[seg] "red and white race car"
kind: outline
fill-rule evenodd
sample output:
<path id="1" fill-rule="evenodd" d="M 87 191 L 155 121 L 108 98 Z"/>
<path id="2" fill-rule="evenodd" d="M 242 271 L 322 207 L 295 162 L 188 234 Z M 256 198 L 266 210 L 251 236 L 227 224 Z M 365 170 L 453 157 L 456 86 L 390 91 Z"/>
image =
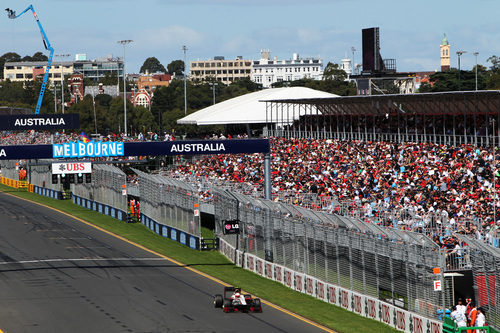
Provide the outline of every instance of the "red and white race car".
<path id="1" fill-rule="evenodd" d="M 218 294 L 214 296 L 214 304 L 215 308 L 222 308 L 224 312 L 262 312 L 262 308 L 261 303 L 259 298 L 254 298 L 249 294 L 242 294 L 240 288 L 230 287 L 225 287 L 223 295 Z"/>

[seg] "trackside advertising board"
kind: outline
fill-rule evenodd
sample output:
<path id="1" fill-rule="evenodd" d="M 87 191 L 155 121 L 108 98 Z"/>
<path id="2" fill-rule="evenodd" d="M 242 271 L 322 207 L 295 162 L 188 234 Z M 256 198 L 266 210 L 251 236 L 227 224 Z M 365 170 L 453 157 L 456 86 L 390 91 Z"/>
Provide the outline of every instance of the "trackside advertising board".
<path id="1" fill-rule="evenodd" d="M 80 128 L 80 121 L 79 114 L 45 114 L 41 115 L 4 115 L 0 116 L 0 130 L 43 130 L 66 129 L 76 129 Z"/>
<path id="2" fill-rule="evenodd" d="M 221 154 L 233 154 L 270 153 L 270 144 L 268 139 L 257 139 L 235 140 L 229 140 L 168 141 L 160 142 L 128 142 L 92 141 L 85 143 L 81 141 L 60 144 L 48 145 L 31 145 L 9 146 L 0 146 L 0 160 L 17 159 L 40 159 L 63 158 L 82 158 L 105 157 L 140 156 L 192 155 Z"/>
<path id="3" fill-rule="evenodd" d="M 237 250 L 231 245 L 223 239 L 220 239 L 220 251 L 228 258 L 240 266 L 262 276 L 280 283 L 299 292 L 304 293 L 328 303 L 338 306 L 362 316 L 379 321 L 392 327 L 400 331 L 408 333 L 442 333 L 442 322 L 406 310 L 379 299 L 375 298 L 332 284 L 325 282 L 301 272 L 298 272 L 281 265 L 266 261 L 254 255 Z"/>

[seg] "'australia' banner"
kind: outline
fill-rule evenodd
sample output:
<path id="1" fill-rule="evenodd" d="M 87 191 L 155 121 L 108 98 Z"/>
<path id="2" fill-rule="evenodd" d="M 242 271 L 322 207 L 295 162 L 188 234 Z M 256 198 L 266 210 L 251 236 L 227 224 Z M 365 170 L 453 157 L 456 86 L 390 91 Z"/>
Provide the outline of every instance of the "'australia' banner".
<path id="1" fill-rule="evenodd" d="M 0 160 L 17 159 L 40 159 L 63 158 L 84 158 L 107 157 L 140 156 L 194 155 L 217 154 L 233 154 L 270 153 L 270 143 L 268 139 L 246 139 L 244 140 L 172 141 L 152 142 L 110 142 L 92 141 L 85 143 L 80 141 L 61 144 L 45 145 L 0 146 Z"/>
<path id="2" fill-rule="evenodd" d="M 6 115 L 0 116 L 0 130 L 29 130 L 33 129 L 38 130 L 73 129 L 77 129 L 80 128 L 80 123 L 79 114 L 45 114 L 41 115 Z"/>

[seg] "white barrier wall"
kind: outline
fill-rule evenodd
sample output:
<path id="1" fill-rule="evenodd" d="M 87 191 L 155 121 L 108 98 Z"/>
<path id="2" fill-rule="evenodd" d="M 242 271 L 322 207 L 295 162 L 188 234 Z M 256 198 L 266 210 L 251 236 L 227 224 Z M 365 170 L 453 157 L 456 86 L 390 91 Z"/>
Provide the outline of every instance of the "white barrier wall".
<path id="1" fill-rule="evenodd" d="M 227 257 L 236 264 L 264 277 L 277 281 L 292 289 L 307 294 L 365 317 L 380 321 L 401 331 L 409 333 L 442 333 L 442 323 L 405 310 L 383 301 L 334 285 L 322 281 L 303 273 L 296 272 L 286 267 L 276 264 L 268 262 L 254 255 L 241 252 L 222 239 L 220 239 L 220 251 Z"/>

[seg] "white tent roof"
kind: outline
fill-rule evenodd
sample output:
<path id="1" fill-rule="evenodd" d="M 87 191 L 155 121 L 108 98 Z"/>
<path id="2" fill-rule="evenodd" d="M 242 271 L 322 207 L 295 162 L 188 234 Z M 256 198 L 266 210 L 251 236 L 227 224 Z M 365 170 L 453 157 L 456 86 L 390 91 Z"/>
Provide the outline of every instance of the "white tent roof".
<path id="1" fill-rule="evenodd" d="M 266 105 L 265 101 L 283 99 L 324 98 L 338 97 L 338 95 L 303 87 L 290 87 L 288 88 L 278 88 L 266 89 L 233 98 L 216 104 L 198 111 L 178 120 L 178 124 L 210 125 L 229 124 L 235 124 L 266 123 Z M 303 114 L 305 109 L 297 107 L 297 112 L 293 112 L 294 106 L 290 106 L 290 114 L 294 114 L 296 119 L 299 114 Z"/>

